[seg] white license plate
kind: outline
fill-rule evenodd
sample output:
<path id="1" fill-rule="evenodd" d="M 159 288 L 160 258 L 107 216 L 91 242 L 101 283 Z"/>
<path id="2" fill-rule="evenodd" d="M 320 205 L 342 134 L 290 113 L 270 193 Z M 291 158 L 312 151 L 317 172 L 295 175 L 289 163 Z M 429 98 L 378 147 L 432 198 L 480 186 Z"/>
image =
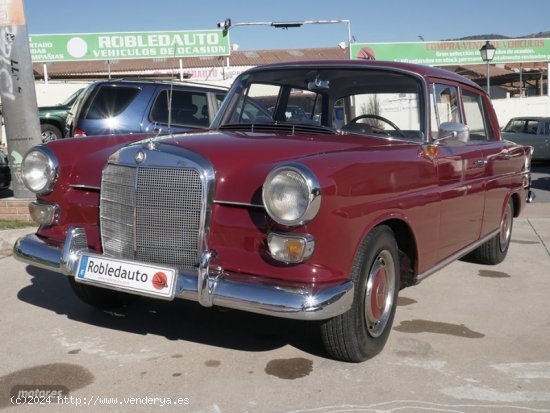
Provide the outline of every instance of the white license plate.
<path id="1" fill-rule="evenodd" d="M 168 299 L 172 299 L 175 293 L 176 271 L 172 268 L 162 267 L 146 264 L 104 257 L 91 254 L 87 254 L 80 257 L 77 273 L 75 277 L 76 281 L 90 284 L 110 286 L 119 289 L 144 295 Z"/>

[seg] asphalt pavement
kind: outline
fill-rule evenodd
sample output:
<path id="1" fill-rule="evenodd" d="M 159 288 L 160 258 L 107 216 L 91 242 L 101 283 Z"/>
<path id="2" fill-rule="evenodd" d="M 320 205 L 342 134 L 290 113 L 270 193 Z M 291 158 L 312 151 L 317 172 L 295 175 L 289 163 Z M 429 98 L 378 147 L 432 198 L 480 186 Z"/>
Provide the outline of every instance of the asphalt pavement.
<path id="1" fill-rule="evenodd" d="M 543 175 L 537 178 L 537 199 L 514 223 L 512 242 L 506 261 L 493 267 L 457 261 L 415 286 L 401 290 L 392 332 L 385 349 L 376 358 L 360 364 L 341 363 L 328 358 L 321 348 L 315 324 L 271 318 L 232 310 L 228 312 L 202 308 L 198 304 L 181 300 L 170 302 L 143 298 L 131 306 L 112 312 L 98 311 L 80 302 L 72 293 L 65 277 L 50 271 L 29 267 L 7 255 L 17 237 L 33 229 L 1 231 L 0 250 L 6 252 L 0 262 L 2 285 L 0 292 L 0 409 L 30 412 L 181 412 L 198 413 L 269 412 L 317 413 L 386 412 L 550 412 L 550 215 L 550 203 L 544 202 L 548 178 Z M 12 394 L 23 386 L 49 386 L 46 390 L 62 388 L 67 397 L 13 408 Z"/>

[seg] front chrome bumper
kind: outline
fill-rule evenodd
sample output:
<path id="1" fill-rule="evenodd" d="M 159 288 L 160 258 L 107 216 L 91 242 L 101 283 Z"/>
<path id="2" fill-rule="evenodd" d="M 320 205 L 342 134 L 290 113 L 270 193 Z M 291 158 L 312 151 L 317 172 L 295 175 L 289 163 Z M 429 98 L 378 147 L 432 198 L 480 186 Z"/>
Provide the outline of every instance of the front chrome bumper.
<path id="1" fill-rule="evenodd" d="M 197 301 L 205 307 L 218 306 L 285 318 L 305 320 L 321 320 L 331 318 L 343 313 L 351 308 L 354 290 L 352 281 L 317 289 L 310 291 L 302 287 L 292 287 L 255 281 L 247 282 L 229 280 L 223 276 L 210 274 L 209 263 L 214 253 L 209 250 L 202 255 L 197 273 L 178 272 L 175 297 Z M 28 235 L 19 239 L 14 246 L 14 256 L 19 260 L 32 265 L 56 271 L 71 276 L 75 276 L 80 255 L 87 251 L 87 242 L 84 230 L 80 228 L 74 228 L 68 232 L 63 247 L 56 247 L 48 244 L 36 235 Z"/>

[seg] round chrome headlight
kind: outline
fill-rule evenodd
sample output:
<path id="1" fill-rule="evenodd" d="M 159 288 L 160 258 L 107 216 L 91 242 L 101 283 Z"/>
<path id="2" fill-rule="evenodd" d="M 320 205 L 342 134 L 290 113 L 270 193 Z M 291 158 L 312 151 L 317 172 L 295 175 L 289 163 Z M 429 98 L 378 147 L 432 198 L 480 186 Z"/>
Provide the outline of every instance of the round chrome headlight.
<path id="1" fill-rule="evenodd" d="M 40 195 L 50 193 L 57 177 L 58 167 L 58 162 L 52 151 L 47 146 L 38 146 L 31 149 L 25 156 L 22 163 L 22 178 L 25 185 L 29 190 Z"/>
<path id="2" fill-rule="evenodd" d="M 264 205 L 270 217 L 279 224 L 287 226 L 301 225 L 305 224 L 313 219 L 319 210 L 321 200 L 319 183 L 312 171 L 300 164 L 290 164 L 280 166 L 271 171 L 264 182 L 262 194 Z"/>

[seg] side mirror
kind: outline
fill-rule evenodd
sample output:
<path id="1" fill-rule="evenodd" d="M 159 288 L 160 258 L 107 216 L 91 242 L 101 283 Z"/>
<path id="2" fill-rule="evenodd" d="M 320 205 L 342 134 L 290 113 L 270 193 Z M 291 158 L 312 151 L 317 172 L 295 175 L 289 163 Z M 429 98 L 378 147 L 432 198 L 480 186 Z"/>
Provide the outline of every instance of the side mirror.
<path id="1" fill-rule="evenodd" d="M 461 123 L 455 122 L 443 122 L 439 127 L 438 134 L 438 138 L 434 140 L 436 143 L 448 140 L 452 140 L 459 141 L 465 143 L 469 141 L 469 130 L 468 126 Z"/>

